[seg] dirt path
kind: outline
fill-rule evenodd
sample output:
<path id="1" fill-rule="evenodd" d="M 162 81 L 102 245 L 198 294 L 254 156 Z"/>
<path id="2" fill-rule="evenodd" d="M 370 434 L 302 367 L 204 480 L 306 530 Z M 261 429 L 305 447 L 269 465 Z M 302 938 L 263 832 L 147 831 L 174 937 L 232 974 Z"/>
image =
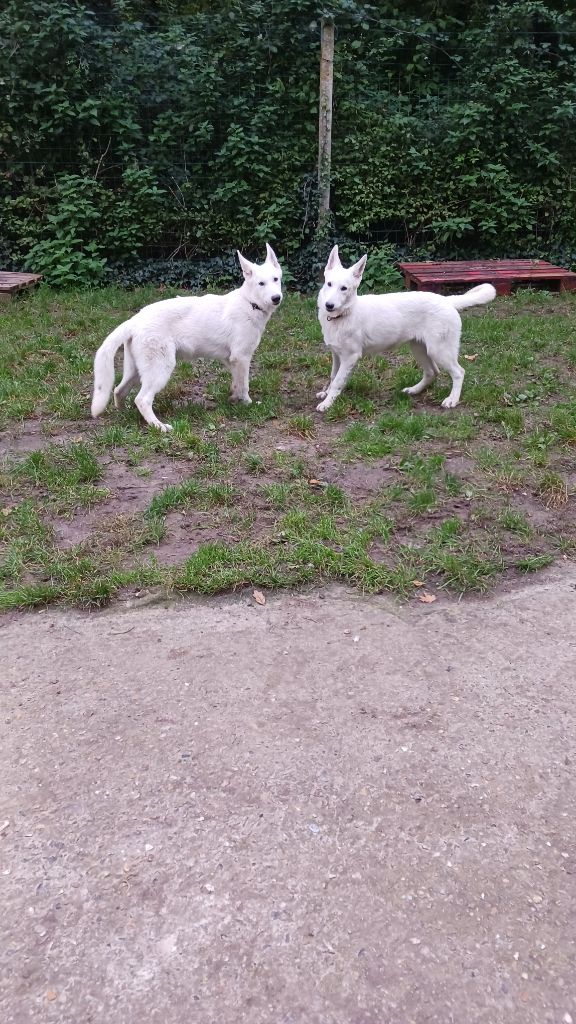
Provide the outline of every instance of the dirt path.
<path id="1" fill-rule="evenodd" d="M 402 607 L 385 598 L 366 599 L 337 590 L 314 595 L 272 597 L 260 608 L 248 596 L 84 614 L 56 611 L 0 619 L 3 660 L 9 667 L 2 686 L 0 845 L 3 931 L 0 1003 L 2 1024 L 238 1024 L 463 1024 L 567 1024 L 576 1019 L 576 856 L 575 797 L 576 566 L 565 565 L 528 586 L 495 598 Z"/>

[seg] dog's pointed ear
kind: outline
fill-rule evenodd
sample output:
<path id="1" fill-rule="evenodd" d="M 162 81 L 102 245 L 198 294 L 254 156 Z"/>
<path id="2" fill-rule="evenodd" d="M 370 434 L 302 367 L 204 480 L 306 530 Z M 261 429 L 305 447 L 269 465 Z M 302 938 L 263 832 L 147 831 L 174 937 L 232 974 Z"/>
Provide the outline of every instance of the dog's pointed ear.
<path id="1" fill-rule="evenodd" d="M 249 261 L 237 250 L 238 259 L 243 272 L 244 278 L 249 279 L 253 274 L 253 264 Z"/>
<path id="2" fill-rule="evenodd" d="M 331 270 L 337 267 L 341 267 L 341 263 L 338 250 L 338 245 L 336 244 L 332 249 L 328 257 L 325 270 Z"/>
<path id="3" fill-rule="evenodd" d="M 270 245 L 266 242 L 266 247 L 267 257 L 270 263 L 276 268 L 280 271 L 280 265 L 276 255 L 274 251 Z"/>
<path id="4" fill-rule="evenodd" d="M 367 253 L 361 259 L 350 268 L 355 278 L 359 281 L 361 280 L 363 274 L 367 259 Z"/>

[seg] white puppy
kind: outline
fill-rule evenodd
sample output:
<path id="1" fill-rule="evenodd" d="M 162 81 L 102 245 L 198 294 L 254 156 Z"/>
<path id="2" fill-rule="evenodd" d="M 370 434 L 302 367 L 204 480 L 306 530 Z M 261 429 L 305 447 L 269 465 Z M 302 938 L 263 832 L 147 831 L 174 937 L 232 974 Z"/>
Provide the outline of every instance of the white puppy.
<path id="1" fill-rule="evenodd" d="M 263 265 L 253 264 L 237 252 L 245 280 L 241 287 L 223 296 L 181 297 L 160 301 L 145 307 L 109 335 L 96 353 L 94 364 L 94 391 L 91 410 L 93 418 L 99 416 L 107 405 L 114 382 L 114 357 L 118 348 L 124 344 L 124 370 L 122 380 L 113 393 L 116 408 L 121 408 L 130 389 L 141 381 L 135 403 L 146 422 L 165 432 L 172 429 L 171 425 L 160 421 L 153 411 L 153 399 L 169 380 L 177 361 L 192 361 L 198 358 L 217 359 L 230 369 L 232 376 L 231 399 L 249 403 L 249 374 L 251 361 L 270 316 L 282 299 L 281 282 L 282 272 L 274 250 L 266 243 L 267 257 Z"/>
<path id="2" fill-rule="evenodd" d="M 461 295 L 447 297 L 429 292 L 408 292 L 357 297 L 357 292 L 367 259 L 366 254 L 350 268 L 344 268 L 339 260 L 338 247 L 334 245 L 325 268 L 325 283 L 318 296 L 318 314 L 326 346 L 331 350 L 333 362 L 330 384 L 316 396 L 324 400 L 317 406 L 318 412 L 327 410 L 343 390 L 354 367 L 364 353 L 381 354 L 407 341 L 424 375 L 417 385 L 403 389 L 406 394 L 419 395 L 434 379 L 440 369 L 447 370 L 452 380 L 452 390 L 442 403 L 445 408 L 455 407 L 459 401 L 465 372 L 458 362 L 461 320 L 457 310 L 489 302 L 495 298 L 496 292 L 491 284 L 482 284 Z"/>

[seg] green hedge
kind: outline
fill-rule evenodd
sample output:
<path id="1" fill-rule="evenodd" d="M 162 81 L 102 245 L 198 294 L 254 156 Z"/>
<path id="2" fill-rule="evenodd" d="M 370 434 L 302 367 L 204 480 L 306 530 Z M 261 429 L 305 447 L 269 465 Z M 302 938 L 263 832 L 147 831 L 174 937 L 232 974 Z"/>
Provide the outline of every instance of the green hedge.
<path id="1" fill-rule="evenodd" d="M 322 255 L 314 248 L 319 6 L 302 0 L 207 3 L 53 0 L 7 0 L 0 15 L 0 263 L 40 270 L 55 284 L 91 284 L 113 275 L 141 275 L 146 262 L 155 258 L 211 261 L 238 246 L 257 253 L 267 238 L 277 244 L 301 284 L 308 281 Z M 576 257 L 576 202 L 571 180 L 576 159 L 576 97 L 575 22 L 568 2 L 467 3 L 451 0 L 362 5 L 350 0 L 334 0 L 337 29 L 333 155 L 333 204 L 337 234 L 372 244 L 388 241 L 397 253 L 460 255 L 553 255 L 570 266 Z"/>

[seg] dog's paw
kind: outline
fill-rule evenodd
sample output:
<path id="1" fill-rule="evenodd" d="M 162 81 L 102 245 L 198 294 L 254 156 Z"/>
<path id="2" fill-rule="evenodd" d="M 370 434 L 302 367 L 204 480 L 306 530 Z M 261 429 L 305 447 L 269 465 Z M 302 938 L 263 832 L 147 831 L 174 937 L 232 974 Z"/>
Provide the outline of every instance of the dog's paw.
<path id="1" fill-rule="evenodd" d="M 459 404 L 459 400 L 455 399 L 448 395 L 442 402 L 442 407 L 447 409 L 454 408 Z"/>
<path id="2" fill-rule="evenodd" d="M 322 390 L 318 392 L 317 391 L 316 396 L 317 398 L 322 399 L 326 398 L 327 394 L 327 390 Z"/>
<path id="3" fill-rule="evenodd" d="M 331 401 L 325 400 L 320 403 L 316 406 L 317 411 L 322 412 L 326 411 L 327 410 L 331 407 L 332 403 Z"/>
<path id="4" fill-rule="evenodd" d="M 160 432 L 164 433 L 168 433 L 173 431 L 173 426 L 167 423 L 158 422 L 157 428 Z"/>
<path id="5" fill-rule="evenodd" d="M 252 399 L 248 396 L 241 395 L 237 395 L 232 392 L 230 396 L 230 401 L 234 403 L 241 403 L 247 405 L 252 405 Z"/>

